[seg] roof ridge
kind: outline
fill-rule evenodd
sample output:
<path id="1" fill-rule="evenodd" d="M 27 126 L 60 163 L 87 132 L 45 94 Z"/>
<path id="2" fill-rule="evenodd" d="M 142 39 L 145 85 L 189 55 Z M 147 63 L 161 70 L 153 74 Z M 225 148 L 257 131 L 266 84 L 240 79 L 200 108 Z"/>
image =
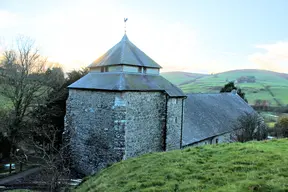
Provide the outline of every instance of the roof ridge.
<path id="1" fill-rule="evenodd" d="M 134 50 L 129 47 L 130 51 L 132 52 L 134 56 L 143 67 L 144 65 L 142 61 L 134 51 Z M 130 45 L 131 47 L 131 45 L 135 47 L 135 49 L 140 49 L 138 48 L 133 44 L 133 43 L 129 41 Z M 140 51 L 141 51 L 142 50 L 140 50 Z"/>
<path id="2" fill-rule="evenodd" d="M 120 63 L 124 63 L 124 60 L 123 62 L 124 59 L 123 60 L 124 57 L 124 50 L 126 46 L 127 43 L 126 42 L 127 39 L 129 41 L 127 38 L 126 34 L 125 34 L 122 39 L 119 43 L 123 42 L 122 41 L 125 43 L 122 43 L 121 52 L 120 59 Z"/>
<path id="3" fill-rule="evenodd" d="M 119 83 L 118 87 L 119 85 L 119 90 L 124 90 L 125 88 L 123 85 L 125 84 L 126 80 L 124 76 L 124 73 L 121 73 L 119 79 Z"/>
<path id="4" fill-rule="evenodd" d="M 207 94 L 212 95 L 218 95 L 225 94 L 234 95 L 236 95 L 231 93 L 231 92 L 224 92 L 220 93 L 190 93 L 186 95 L 193 95 L 200 94 L 204 94 L 209 95 Z"/>

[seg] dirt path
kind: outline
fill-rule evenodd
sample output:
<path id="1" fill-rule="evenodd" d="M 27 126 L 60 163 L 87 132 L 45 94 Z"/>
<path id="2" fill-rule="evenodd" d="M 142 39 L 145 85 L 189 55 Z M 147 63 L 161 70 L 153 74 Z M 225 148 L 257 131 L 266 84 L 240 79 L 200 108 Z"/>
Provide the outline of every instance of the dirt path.
<path id="1" fill-rule="evenodd" d="M 37 168 L 32 168 L 16 174 L 14 174 L 10 176 L 6 177 L 2 179 L 0 179 L 0 185 L 2 185 L 13 181 L 27 176 L 40 171 L 42 169 L 39 167 L 35 167 Z"/>

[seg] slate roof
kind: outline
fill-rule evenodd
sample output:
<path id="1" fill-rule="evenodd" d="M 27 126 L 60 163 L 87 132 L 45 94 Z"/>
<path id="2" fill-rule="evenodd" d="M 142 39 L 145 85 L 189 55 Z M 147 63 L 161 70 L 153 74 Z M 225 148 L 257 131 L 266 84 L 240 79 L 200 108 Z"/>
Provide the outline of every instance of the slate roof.
<path id="1" fill-rule="evenodd" d="M 238 118 L 246 113 L 251 113 L 255 112 L 253 108 L 248 105 L 241 97 L 236 94 L 230 93 L 221 93 L 217 94 L 189 94 L 187 97 L 184 108 L 184 113 L 183 136 L 182 138 L 183 146 L 187 145 L 218 135 L 228 132 L 233 130 L 235 124 Z"/>
<path id="2" fill-rule="evenodd" d="M 107 66 L 123 64 L 129 65 L 146 67 L 155 68 L 160 68 L 162 67 L 138 48 L 131 42 L 129 40 L 126 34 L 125 34 L 120 42 L 118 43 L 109 50 L 106 53 L 96 60 L 90 65 L 88 67 L 92 68 L 95 67 Z"/>
<path id="3" fill-rule="evenodd" d="M 185 97 L 185 94 L 176 86 L 171 83 L 163 77 L 159 75 L 136 74 L 130 73 L 117 72 L 101 73 L 95 72 L 91 72 L 86 75 L 74 83 L 67 88 L 82 89 L 102 90 L 111 91 L 162 91 L 167 93 L 171 97 Z"/>

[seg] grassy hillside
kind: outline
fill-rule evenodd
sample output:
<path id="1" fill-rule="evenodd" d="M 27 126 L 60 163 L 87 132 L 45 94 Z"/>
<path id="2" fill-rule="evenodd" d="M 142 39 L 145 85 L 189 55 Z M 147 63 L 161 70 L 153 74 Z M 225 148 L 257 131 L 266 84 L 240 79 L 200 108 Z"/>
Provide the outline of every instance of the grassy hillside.
<path id="1" fill-rule="evenodd" d="M 207 93 L 218 93 L 221 87 L 229 81 L 234 81 L 238 78 L 245 76 L 254 76 L 256 81 L 253 83 L 241 83 L 235 84 L 239 87 L 245 92 L 247 97 L 250 104 L 254 104 L 256 99 L 266 100 L 270 102 L 272 106 L 284 106 L 288 104 L 288 74 L 283 74 L 275 72 L 262 70 L 233 70 L 235 71 L 230 71 L 213 75 L 203 76 L 191 82 L 186 83 L 181 80 L 180 87 L 185 93 L 200 93 L 198 92 Z M 175 81 L 174 77 L 172 78 L 164 73 L 163 76 L 169 80 L 173 83 L 179 85 L 179 81 Z M 181 73 L 177 71 L 177 77 L 181 78 Z M 182 76 L 187 77 L 185 72 Z"/>
<path id="2" fill-rule="evenodd" d="M 161 75 L 167 79 L 168 79 L 172 82 L 177 85 L 181 84 L 185 84 L 189 83 L 194 80 L 201 77 L 207 76 L 207 74 L 190 73 L 186 72 L 181 72 L 178 71 L 174 72 L 169 72 L 161 73 Z"/>
<path id="3" fill-rule="evenodd" d="M 115 192 L 119 191 L 123 192 L 142 191 L 185 191 L 190 192 L 194 191 L 217 192 L 234 192 L 257 191 L 265 192 L 266 191 L 288 191 L 288 139 L 275 140 L 259 142 L 237 143 L 230 144 L 210 145 L 190 148 L 168 152 L 150 154 L 120 162 L 115 164 L 96 175 L 89 178 L 74 191 L 79 192 L 96 191 L 98 192 L 111 191 Z"/>

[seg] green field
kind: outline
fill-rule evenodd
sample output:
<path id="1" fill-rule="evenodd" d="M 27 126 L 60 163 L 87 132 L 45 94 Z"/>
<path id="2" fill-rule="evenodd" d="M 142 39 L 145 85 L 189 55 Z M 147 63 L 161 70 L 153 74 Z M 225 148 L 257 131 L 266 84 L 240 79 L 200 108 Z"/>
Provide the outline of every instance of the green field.
<path id="1" fill-rule="evenodd" d="M 218 93 L 225 84 L 230 81 L 234 81 L 242 76 L 253 76 L 257 79 L 255 83 L 237 83 L 236 86 L 241 88 L 246 94 L 249 104 L 254 104 L 256 99 L 266 100 L 270 102 L 271 106 L 284 106 L 288 104 L 288 74 L 283 74 L 275 72 L 262 70 L 233 70 L 235 71 L 230 71 L 213 75 L 202 76 L 202 74 L 198 75 L 194 74 L 190 77 L 184 72 L 181 77 L 181 72 L 175 72 L 175 76 L 173 72 L 165 73 L 160 74 L 173 83 L 179 86 L 186 93 Z"/>
<path id="2" fill-rule="evenodd" d="M 190 73 L 184 72 L 168 72 L 164 73 L 161 73 L 161 75 L 167 79 L 172 80 L 170 81 L 177 85 L 184 83 L 189 83 L 189 81 L 194 80 L 201 77 L 208 76 L 205 74 Z"/>
<path id="3" fill-rule="evenodd" d="M 111 191 L 116 192 L 149 191 L 153 192 L 172 191 L 191 192 L 195 191 L 200 192 L 238 192 L 259 191 L 263 192 L 274 191 L 281 192 L 288 191 L 288 139 L 283 139 L 279 140 L 274 140 L 258 142 L 238 143 L 230 143 L 215 145 L 208 145 L 200 147 L 193 147 L 182 150 L 149 154 L 123 161 L 115 164 L 96 175 L 89 177 L 86 181 L 76 188 L 75 192 L 82 192 L 93 191 L 102 192 Z"/>

